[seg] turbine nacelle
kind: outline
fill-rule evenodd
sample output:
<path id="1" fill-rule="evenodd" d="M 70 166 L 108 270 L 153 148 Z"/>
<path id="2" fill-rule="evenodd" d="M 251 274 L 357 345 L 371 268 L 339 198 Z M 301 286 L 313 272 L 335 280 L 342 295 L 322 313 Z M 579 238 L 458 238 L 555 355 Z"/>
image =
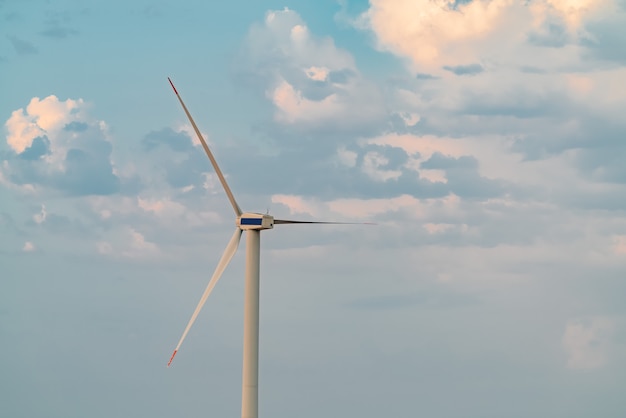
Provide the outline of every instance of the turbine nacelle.
<path id="1" fill-rule="evenodd" d="M 267 214 L 251 213 L 242 213 L 236 220 L 236 225 L 239 229 L 244 230 L 258 230 L 273 229 L 274 224 L 274 220 L 273 216 Z"/>

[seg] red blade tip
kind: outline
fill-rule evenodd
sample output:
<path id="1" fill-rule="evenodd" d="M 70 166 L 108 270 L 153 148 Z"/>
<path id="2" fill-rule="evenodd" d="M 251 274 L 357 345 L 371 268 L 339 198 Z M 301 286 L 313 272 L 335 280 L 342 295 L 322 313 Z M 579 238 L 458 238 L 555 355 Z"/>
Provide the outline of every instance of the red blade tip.
<path id="1" fill-rule="evenodd" d="M 167 365 L 167 367 L 171 367 L 170 366 L 174 358 L 177 353 L 177 349 L 176 351 L 175 349 Z"/>
<path id="2" fill-rule="evenodd" d="M 168 80 L 174 91 L 178 96 L 178 93 L 173 83 L 169 77 L 168 76 Z"/>

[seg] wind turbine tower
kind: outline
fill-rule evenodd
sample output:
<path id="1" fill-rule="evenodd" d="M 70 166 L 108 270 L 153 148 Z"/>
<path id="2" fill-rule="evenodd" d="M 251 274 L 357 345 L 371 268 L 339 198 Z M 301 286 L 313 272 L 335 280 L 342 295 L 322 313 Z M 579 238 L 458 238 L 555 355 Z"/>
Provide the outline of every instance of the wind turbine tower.
<path id="1" fill-rule="evenodd" d="M 260 261 L 260 231 L 273 229 L 274 225 L 285 224 L 344 224 L 339 222 L 323 222 L 288 220 L 275 219 L 269 214 L 242 212 L 230 188 L 212 153 L 172 81 L 168 78 L 169 82 L 206 153 L 226 193 L 235 213 L 235 230 L 222 255 L 213 274 L 182 335 L 168 363 L 169 367 L 180 348 L 190 329 L 210 294 L 237 250 L 242 233 L 246 233 L 244 325 L 243 352 L 242 400 L 242 418 L 258 418 L 258 412 L 259 317 Z"/>

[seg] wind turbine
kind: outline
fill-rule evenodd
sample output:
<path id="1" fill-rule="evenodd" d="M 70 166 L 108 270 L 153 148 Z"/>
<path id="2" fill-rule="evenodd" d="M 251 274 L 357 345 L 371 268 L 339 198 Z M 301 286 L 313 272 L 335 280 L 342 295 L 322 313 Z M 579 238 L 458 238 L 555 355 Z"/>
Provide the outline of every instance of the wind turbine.
<path id="1" fill-rule="evenodd" d="M 228 197 L 236 215 L 235 230 L 225 249 L 223 254 L 171 357 L 168 363 L 169 367 L 208 297 L 237 250 L 242 232 L 246 231 L 246 246 L 244 328 L 243 351 L 242 406 L 242 418 L 258 418 L 258 361 L 259 339 L 259 294 L 260 250 L 260 232 L 281 224 L 343 224 L 338 222 L 318 222 L 274 219 L 271 215 L 247 212 L 242 212 L 213 155 L 173 83 L 168 76 L 169 81 L 209 159 Z"/>

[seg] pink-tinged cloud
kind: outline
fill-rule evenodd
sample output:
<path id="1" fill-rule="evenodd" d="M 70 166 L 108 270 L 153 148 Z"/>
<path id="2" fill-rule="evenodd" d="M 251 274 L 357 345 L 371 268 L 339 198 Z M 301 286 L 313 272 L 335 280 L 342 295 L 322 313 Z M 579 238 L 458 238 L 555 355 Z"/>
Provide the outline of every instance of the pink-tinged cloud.
<path id="1" fill-rule="evenodd" d="M 161 225 L 165 227 L 175 228 L 180 227 L 181 222 L 187 227 L 196 227 L 210 224 L 214 224 L 221 221 L 219 215 L 213 212 L 206 211 L 192 210 L 181 203 L 167 198 L 137 198 L 137 209 L 154 215 Z"/>
<path id="2" fill-rule="evenodd" d="M 567 367 L 571 369 L 596 369 L 602 367 L 608 362 L 615 326 L 614 322 L 611 318 L 603 316 L 598 316 L 589 318 L 579 318 L 570 320 L 567 324 L 562 338 L 562 342 L 567 358 Z"/>
<path id="3" fill-rule="evenodd" d="M 142 233 L 129 227 L 119 230 L 111 231 L 104 240 L 99 241 L 95 243 L 96 250 L 100 255 L 117 258 L 138 259 L 146 259 L 164 256 L 157 244 L 146 239 Z"/>
<path id="4" fill-rule="evenodd" d="M 23 152 L 27 148 L 31 146 L 34 139 L 39 136 L 47 135 L 51 142 L 51 149 L 55 145 L 53 140 L 58 134 L 68 123 L 81 120 L 80 109 L 84 108 L 85 104 L 82 99 L 75 100 L 69 99 L 61 102 L 55 95 L 51 95 L 43 99 L 36 97 L 32 98 L 26 109 L 21 108 L 13 112 L 5 124 L 8 133 L 7 138 L 7 142 L 12 149 L 18 154 Z"/>
<path id="5" fill-rule="evenodd" d="M 310 100 L 304 97 L 300 91 L 286 81 L 283 80 L 278 86 L 268 93 L 268 95 L 276 107 L 275 119 L 279 122 L 289 124 L 300 122 L 304 122 L 323 121 L 335 117 L 336 114 L 342 110 L 342 106 L 338 101 L 337 94 L 332 94 L 319 101 Z"/>
<path id="6" fill-rule="evenodd" d="M 360 24 L 374 32 L 380 48 L 409 59 L 415 72 L 441 72 L 442 67 L 464 65 L 480 62 L 507 59 L 520 52 L 530 33 L 548 32 L 550 25 L 555 23 L 564 25 L 572 38 L 584 33 L 584 26 L 587 21 L 597 20 L 614 8 L 615 2 L 611 0 L 533 0 L 526 2 L 511 0 L 475 0 L 464 4 L 449 0 L 371 0 L 369 9 L 361 16 Z"/>
<path id="7" fill-rule="evenodd" d="M 285 195 L 280 194 L 276 195 L 273 195 L 271 199 L 272 203 L 276 203 L 284 205 L 289 209 L 289 213 L 293 215 L 302 214 L 306 214 L 314 217 L 319 216 L 320 212 L 319 203 L 315 201 L 306 199 L 301 196 L 291 195 Z"/>
<path id="8" fill-rule="evenodd" d="M 425 224 L 424 225 L 424 229 L 431 235 L 443 233 L 453 229 L 457 226 L 453 224 L 441 223 L 427 223 Z M 467 225 L 463 225 L 465 229 L 467 229 Z"/>
<path id="9" fill-rule="evenodd" d="M 486 37 L 503 23 L 503 12 L 514 2 L 507 0 L 477 0 L 456 6 L 453 10 L 454 2 L 442 0 L 435 1 L 425 0 L 397 0 L 393 1 L 371 0 L 369 10 L 362 16 L 366 23 L 376 35 L 380 47 L 410 59 L 416 68 L 427 70 L 437 69 L 444 65 L 455 65 L 475 60 L 470 51 L 464 51 L 472 42 Z"/>
<path id="10" fill-rule="evenodd" d="M 613 252 L 618 255 L 626 255 L 626 235 L 618 235 L 613 237 Z"/>

